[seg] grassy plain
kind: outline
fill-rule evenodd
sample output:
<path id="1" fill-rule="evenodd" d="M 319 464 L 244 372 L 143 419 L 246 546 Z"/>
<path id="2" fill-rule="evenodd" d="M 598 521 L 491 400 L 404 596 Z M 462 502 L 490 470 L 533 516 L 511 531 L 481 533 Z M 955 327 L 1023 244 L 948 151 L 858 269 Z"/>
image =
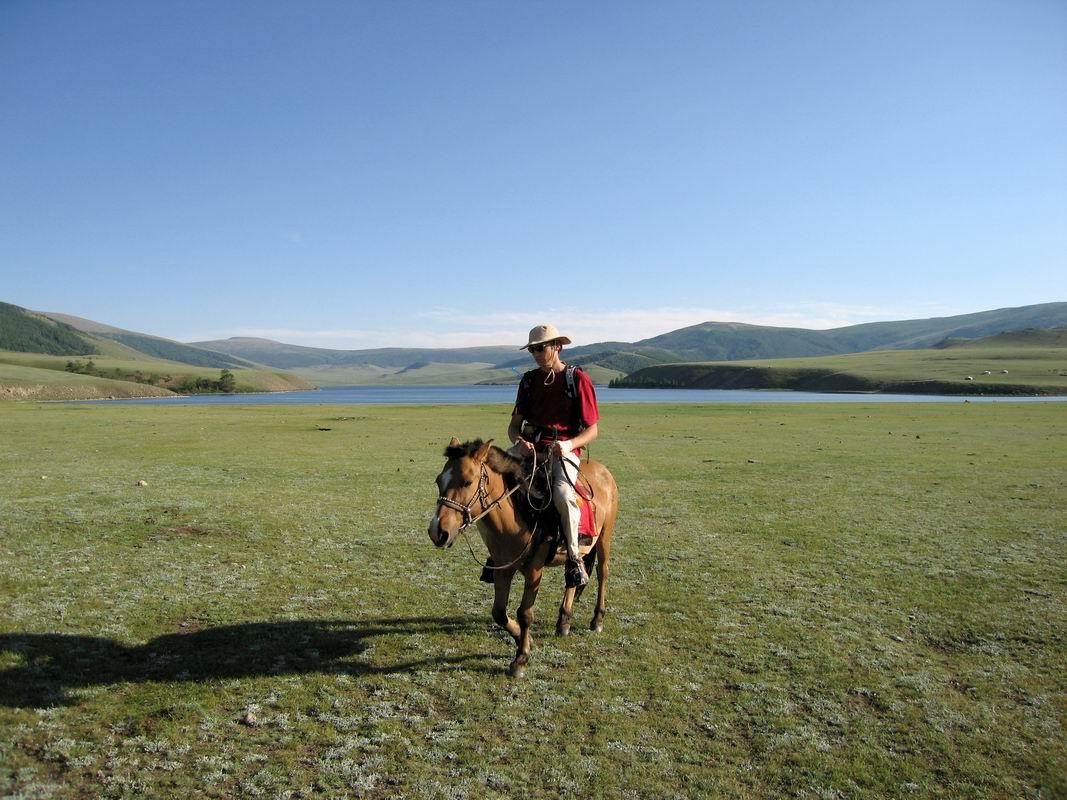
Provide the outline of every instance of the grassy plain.
<path id="1" fill-rule="evenodd" d="M 526 681 L 505 677 L 513 645 L 489 620 L 490 593 L 465 545 L 438 552 L 425 535 L 446 440 L 501 434 L 506 408 L 321 406 L 108 407 L 0 404 L 0 795 L 19 797 L 409 797 L 413 798 L 610 797 L 990 798 L 1067 796 L 1067 529 L 1067 405 L 984 403 L 926 405 L 607 406 L 594 456 L 611 466 L 623 492 L 605 633 L 551 636 L 563 575 L 551 573 L 539 598 L 534 658 Z M 592 613 L 586 597 L 576 622 Z"/>

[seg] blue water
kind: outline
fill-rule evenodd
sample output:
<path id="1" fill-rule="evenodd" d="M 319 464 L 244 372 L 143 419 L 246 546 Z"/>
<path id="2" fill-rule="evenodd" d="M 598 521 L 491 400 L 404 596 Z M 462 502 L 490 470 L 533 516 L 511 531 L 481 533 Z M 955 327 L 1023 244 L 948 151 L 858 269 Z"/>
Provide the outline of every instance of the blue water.
<path id="1" fill-rule="evenodd" d="M 185 404 L 208 405 L 259 404 L 398 404 L 405 405 L 510 404 L 515 400 L 516 386 L 490 385 L 486 386 L 448 386 L 330 387 L 312 391 L 131 399 L 96 401 L 73 401 L 112 404 Z M 785 403 L 961 403 L 966 399 L 972 402 L 1051 402 L 1067 400 L 1067 397 L 995 397 L 844 393 L 817 393 L 765 390 L 635 389 L 616 389 L 597 387 L 598 403 L 746 404 Z"/>

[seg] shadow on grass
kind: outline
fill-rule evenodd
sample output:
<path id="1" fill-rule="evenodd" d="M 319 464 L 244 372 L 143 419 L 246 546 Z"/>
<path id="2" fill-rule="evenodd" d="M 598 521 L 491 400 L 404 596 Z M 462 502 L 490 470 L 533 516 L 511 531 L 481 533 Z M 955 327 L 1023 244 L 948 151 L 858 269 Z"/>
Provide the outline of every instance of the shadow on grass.
<path id="1" fill-rule="evenodd" d="M 74 634 L 0 633 L 0 654 L 15 653 L 23 663 L 0 671 L 0 705 L 11 707 L 46 707 L 69 704 L 68 690 L 122 682 L 177 681 L 205 681 L 279 675 L 320 673 L 362 675 L 436 670 L 489 659 L 495 664 L 467 667 L 490 673 L 501 671 L 500 660 L 507 652 L 449 657 L 431 657 L 380 665 L 361 658 L 375 637 L 398 635 L 468 633 L 484 629 L 484 623 L 473 619 L 420 617 L 369 621 L 317 620 L 252 623 L 203 629 L 161 636 L 143 645 L 131 647 L 109 639 Z"/>

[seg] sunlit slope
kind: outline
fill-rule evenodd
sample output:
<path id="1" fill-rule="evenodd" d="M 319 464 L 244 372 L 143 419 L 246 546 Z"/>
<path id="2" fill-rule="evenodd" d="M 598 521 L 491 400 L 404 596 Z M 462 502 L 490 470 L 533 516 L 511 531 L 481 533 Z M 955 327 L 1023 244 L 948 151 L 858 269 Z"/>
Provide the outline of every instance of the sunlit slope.
<path id="1" fill-rule="evenodd" d="M 150 397 L 173 395 L 171 391 L 148 385 L 52 370 L 29 367 L 0 362 L 0 400 L 60 400 Z M 0 358 L 8 354 L 0 352 Z"/>
<path id="2" fill-rule="evenodd" d="M 110 397 L 166 396 L 177 393 L 185 379 L 219 379 L 220 370 L 147 357 L 136 354 L 124 355 L 120 344 L 114 351 L 120 355 L 52 356 L 43 354 L 0 351 L 0 399 L 94 399 Z M 264 369 L 232 369 L 238 392 L 286 391 L 312 388 L 313 384 L 296 375 Z M 80 374 L 67 370 L 70 364 L 86 365 L 91 359 L 93 367 L 93 375 Z"/>
<path id="3" fill-rule="evenodd" d="M 149 336 L 70 316 L 34 312 L 12 304 L 0 303 L 0 399 L 89 399 L 115 397 L 162 396 L 179 392 L 230 391 L 247 392 L 278 391 L 312 388 L 305 380 L 222 354 L 157 337 Z M 223 382 L 223 370 L 233 374 Z"/>

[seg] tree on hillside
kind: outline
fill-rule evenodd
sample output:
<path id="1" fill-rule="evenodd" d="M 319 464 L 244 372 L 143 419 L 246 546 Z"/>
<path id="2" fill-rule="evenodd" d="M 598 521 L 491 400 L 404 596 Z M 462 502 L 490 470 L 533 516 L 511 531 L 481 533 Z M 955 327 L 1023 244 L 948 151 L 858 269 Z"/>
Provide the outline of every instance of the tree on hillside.
<path id="1" fill-rule="evenodd" d="M 232 372 L 227 369 L 223 369 L 218 383 L 218 387 L 222 392 L 229 393 L 233 393 L 236 388 L 236 380 Z"/>

